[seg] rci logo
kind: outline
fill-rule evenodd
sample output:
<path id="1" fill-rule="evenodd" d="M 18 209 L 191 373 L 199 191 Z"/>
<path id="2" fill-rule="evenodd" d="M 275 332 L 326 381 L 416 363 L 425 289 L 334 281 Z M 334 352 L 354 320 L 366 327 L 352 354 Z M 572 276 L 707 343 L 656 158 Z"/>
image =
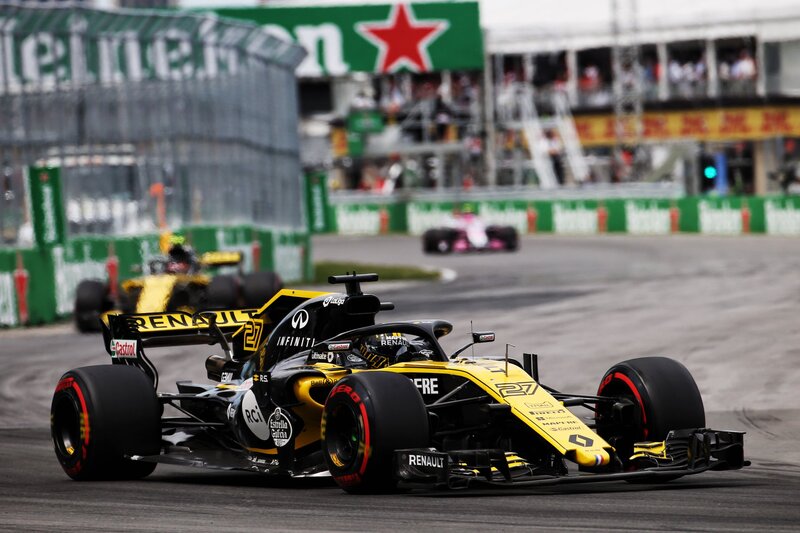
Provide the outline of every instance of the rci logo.
<path id="1" fill-rule="evenodd" d="M 590 447 L 593 443 L 592 439 L 583 435 L 577 434 L 572 434 L 568 439 L 570 443 L 586 448 Z"/>
<path id="2" fill-rule="evenodd" d="M 291 324 L 294 329 L 301 329 L 305 328 L 309 321 L 309 317 L 308 313 L 305 309 L 301 309 L 295 313 L 291 320 Z"/>

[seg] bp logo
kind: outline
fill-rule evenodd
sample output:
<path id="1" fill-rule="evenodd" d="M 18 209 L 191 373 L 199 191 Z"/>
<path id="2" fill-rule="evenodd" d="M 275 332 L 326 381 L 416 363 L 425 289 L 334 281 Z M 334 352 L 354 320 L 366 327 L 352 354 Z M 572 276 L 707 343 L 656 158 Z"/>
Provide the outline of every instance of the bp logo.
<path id="1" fill-rule="evenodd" d="M 272 439 L 276 447 L 283 447 L 289 442 L 292 436 L 292 427 L 288 417 L 281 408 L 276 408 L 268 419 L 268 425 Z"/>

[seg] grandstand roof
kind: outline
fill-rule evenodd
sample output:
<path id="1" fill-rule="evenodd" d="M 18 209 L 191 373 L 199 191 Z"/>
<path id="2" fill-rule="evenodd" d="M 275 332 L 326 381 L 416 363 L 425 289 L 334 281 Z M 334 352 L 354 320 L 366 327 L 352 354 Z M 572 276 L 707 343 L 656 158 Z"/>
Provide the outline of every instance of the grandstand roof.
<path id="1" fill-rule="evenodd" d="M 698 39 L 738 37 L 752 35 L 771 41 L 793 39 L 800 39 L 800 3 L 796 0 L 672 0 L 666 1 L 638 0 L 636 21 L 637 31 L 635 40 L 641 43 L 669 42 Z M 612 26 L 612 0 L 560 0 L 556 2 L 521 0 L 482 0 L 481 5 L 482 22 L 487 31 L 487 46 L 491 52 L 521 52 L 592 48 L 611 45 L 614 41 Z M 622 27 L 630 26 L 632 18 L 623 16 Z M 617 0 L 620 6 L 630 6 L 630 0 Z"/>
<path id="2" fill-rule="evenodd" d="M 551 51 L 609 46 L 614 42 L 612 27 L 612 0 L 479 0 L 482 24 L 487 33 L 487 48 L 492 52 L 518 53 Z M 635 0 L 638 12 L 636 42 L 648 43 L 755 35 L 770 41 L 800 39 L 800 0 Z M 395 3 L 399 0 L 267 0 L 267 6 L 290 6 Z M 259 0 L 181 0 L 183 7 L 250 5 L 264 4 Z M 631 0 L 617 0 L 621 6 L 628 6 Z M 628 25 L 630 20 L 624 20 L 622 25 Z"/>

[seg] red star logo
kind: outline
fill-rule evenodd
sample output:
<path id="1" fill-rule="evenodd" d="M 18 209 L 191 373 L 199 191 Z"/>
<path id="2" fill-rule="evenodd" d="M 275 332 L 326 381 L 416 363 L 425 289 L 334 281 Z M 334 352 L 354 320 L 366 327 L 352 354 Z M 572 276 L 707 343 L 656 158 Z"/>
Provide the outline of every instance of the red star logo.
<path id="1" fill-rule="evenodd" d="M 415 72 L 422 72 L 429 71 L 431 67 L 431 62 L 426 48 L 442 33 L 449 27 L 449 22 L 445 20 L 432 20 L 420 21 L 416 20 L 411 7 L 405 4 L 394 4 L 388 20 L 384 21 L 359 23 L 356 28 L 365 38 L 378 47 L 379 51 L 375 69 L 380 72 L 393 72 L 405 67 Z"/>

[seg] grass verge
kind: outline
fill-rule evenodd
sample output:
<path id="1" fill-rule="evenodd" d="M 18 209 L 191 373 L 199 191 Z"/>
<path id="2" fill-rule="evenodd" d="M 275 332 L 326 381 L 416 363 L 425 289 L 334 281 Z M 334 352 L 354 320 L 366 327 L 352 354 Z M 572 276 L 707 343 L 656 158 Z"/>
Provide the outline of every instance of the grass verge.
<path id="1" fill-rule="evenodd" d="M 438 280 L 441 274 L 437 271 L 427 270 L 411 266 L 389 265 L 331 261 L 320 261 L 315 264 L 314 284 L 326 284 L 329 275 L 339 275 L 354 271 L 358 273 L 378 273 L 380 281 L 413 280 Z"/>

